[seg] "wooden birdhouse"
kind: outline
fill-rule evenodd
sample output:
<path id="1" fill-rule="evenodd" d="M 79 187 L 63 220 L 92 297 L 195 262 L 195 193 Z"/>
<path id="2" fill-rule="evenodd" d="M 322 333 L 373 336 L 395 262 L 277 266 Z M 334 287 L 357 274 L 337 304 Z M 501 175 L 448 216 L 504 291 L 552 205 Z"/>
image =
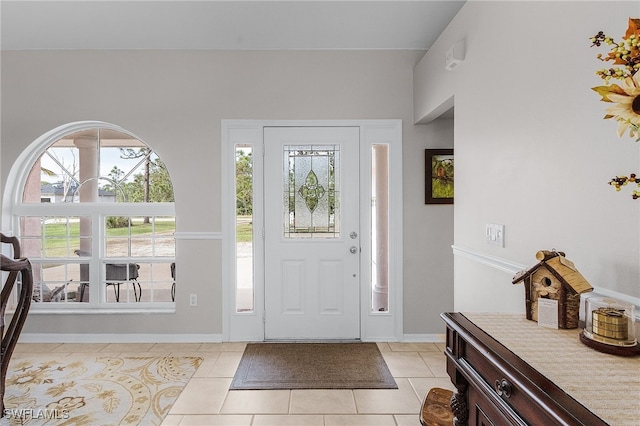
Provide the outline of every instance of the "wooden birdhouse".
<path id="1" fill-rule="evenodd" d="M 542 250 L 536 253 L 536 257 L 539 261 L 536 265 L 515 275 L 512 284 L 518 284 L 524 281 L 525 291 L 526 313 L 527 319 L 538 322 L 539 304 L 547 307 L 548 303 L 539 302 L 540 298 L 557 301 L 558 327 L 564 329 L 578 328 L 580 301 L 580 294 L 594 290 L 593 288 L 577 269 L 573 263 L 566 258 L 563 252 Z"/>

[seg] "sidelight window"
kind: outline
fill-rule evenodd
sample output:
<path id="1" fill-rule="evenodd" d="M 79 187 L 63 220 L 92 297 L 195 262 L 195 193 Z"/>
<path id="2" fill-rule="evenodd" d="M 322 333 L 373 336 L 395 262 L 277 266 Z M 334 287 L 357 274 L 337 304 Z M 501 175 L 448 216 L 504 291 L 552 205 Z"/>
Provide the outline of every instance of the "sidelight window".
<path id="1" fill-rule="evenodd" d="M 371 263 L 371 308 L 373 312 L 387 312 L 389 308 L 389 197 L 389 146 L 385 144 L 372 144 L 371 183 L 372 193 L 371 206 L 371 234 L 372 238 Z"/>

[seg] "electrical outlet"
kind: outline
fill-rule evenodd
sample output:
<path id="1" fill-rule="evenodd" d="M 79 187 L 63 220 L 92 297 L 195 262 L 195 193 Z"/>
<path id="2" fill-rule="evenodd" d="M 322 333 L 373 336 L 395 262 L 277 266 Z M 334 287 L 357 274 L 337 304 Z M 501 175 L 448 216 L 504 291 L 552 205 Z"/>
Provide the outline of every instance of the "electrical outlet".
<path id="1" fill-rule="evenodd" d="M 190 306 L 197 306 L 197 294 L 190 294 L 189 305 Z"/>

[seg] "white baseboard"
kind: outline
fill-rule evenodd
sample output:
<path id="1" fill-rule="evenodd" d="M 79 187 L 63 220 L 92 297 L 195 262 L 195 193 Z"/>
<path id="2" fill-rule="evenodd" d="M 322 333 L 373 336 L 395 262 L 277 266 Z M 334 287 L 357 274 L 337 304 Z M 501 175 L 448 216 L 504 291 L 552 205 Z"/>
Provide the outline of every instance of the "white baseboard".
<path id="1" fill-rule="evenodd" d="M 24 333 L 20 335 L 19 343 L 219 343 L 223 341 L 221 334 L 161 334 L 105 333 L 88 334 L 74 333 Z"/>

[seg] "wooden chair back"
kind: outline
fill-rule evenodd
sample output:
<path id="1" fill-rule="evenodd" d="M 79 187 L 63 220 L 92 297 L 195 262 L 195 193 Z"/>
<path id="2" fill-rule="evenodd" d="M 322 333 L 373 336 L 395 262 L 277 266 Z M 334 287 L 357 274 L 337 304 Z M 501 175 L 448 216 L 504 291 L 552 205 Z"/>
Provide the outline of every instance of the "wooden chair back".
<path id="1" fill-rule="evenodd" d="M 9 237 L 0 233 L 0 240 L 2 244 L 12 244 L 13 260 L 0 253 L 0 270 L 8 272 L 6 280 L 3 285 L 0 297 L 1 302 L 0 313 L 0 325 L 2 338 L 0 352 L 1 375 L 0 380 L 0 413 L 4 417 L 4 401 L 5 381 L 9 362 L 27 317 L 31 302 L 33 290 L 33 276 L 31 264 L 28 259 L 21 257 L 19 240 L 15 237 Z M 19 299 L 10 322 L 5 332 L 5 312 L 19 274 L 21 278 L 21 285 Z"/>

